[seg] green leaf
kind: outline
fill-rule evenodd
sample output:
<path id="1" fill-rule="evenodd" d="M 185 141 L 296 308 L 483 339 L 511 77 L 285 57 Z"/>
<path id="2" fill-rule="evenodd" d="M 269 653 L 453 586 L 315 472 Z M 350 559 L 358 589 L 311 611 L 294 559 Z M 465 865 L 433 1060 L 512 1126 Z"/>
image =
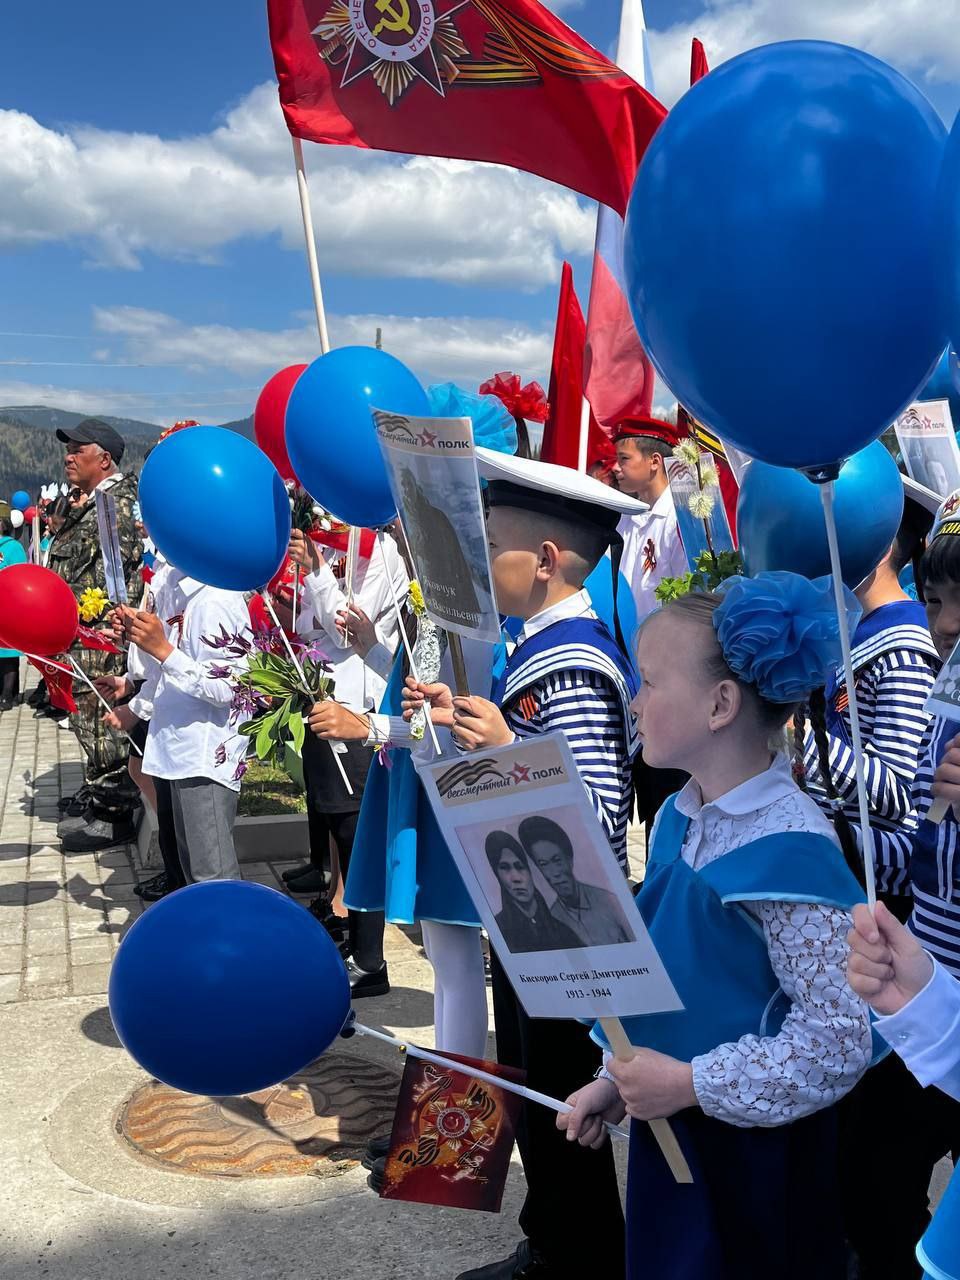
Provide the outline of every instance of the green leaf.
<path id="1" fill-rule="evenodd" d="M 305 737 L 305 731 L 306 727 L 301 712 L 298 710 L 296 714 L 292 715 L 289 722 L 291 731 L 292 746 L 297 756 L 301 755 Z"/>
<path id="2" fill-rule="evenodd" d="M 276 717 L 274 713 L 264 717 L 256 738 L 256 751 L 259 758 L 264 760 L 272 752 L 274 745 L 273 731 L 276 723 Z"/>

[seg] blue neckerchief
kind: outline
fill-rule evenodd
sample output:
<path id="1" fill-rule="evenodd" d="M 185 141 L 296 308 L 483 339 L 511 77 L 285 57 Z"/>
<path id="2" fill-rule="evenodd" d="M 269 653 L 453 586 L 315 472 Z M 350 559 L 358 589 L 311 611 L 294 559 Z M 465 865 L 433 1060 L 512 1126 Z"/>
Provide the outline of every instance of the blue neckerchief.
<path id="1" fill-rule="evenodd" d="M 855 676 L 857 672 L 857 650 L 884 631 L 909 626 L 917 626 L 927 630 L 926 612 L 924 607 L 915 601 L 896 601 L 873 610 L 858 625 L 851 640 Z M 843 719 L 836 706 L 838 693 L 844 682 L 842 665 L 832 673 L 825 686 L 826 714 L 827 731 L 830 735 L 841 737 L 849 745 L 847 732 Z M 904 647 L 901 641 L 892 636 L 892 647 Z M 933 652 L 932 642 L 929 651 Z"/>

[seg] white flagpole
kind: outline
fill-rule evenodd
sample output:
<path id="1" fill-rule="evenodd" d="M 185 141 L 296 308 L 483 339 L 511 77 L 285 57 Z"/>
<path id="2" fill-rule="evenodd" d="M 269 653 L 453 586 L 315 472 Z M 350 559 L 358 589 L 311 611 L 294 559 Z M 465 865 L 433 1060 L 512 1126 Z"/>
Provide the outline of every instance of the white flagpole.
<path id="1" fill-rule="evenodd" d="M 582 398 L 580 425 L 578 457 L 578 473 L 585 474 L 587 470 L 589 428 L 591 409 L 590 404 L 585 395 Z"/>
<path id="2" fill-rule="evenodd" d="M 317 324 L 322 354 L 326 354 L 330 348 L 317 255 L 309 192 L 305 173 L 302 143 L 298 137 L 291 135 L 294 155 L 299 197 L 303 224 L 306 252 L 315 308 Z"/>

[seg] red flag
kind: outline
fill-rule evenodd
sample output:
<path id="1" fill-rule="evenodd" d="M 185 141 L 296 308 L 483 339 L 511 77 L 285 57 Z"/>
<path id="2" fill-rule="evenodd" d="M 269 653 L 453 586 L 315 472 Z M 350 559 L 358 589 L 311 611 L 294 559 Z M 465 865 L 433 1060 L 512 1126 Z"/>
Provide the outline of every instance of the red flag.
<path id="1" fill-rule="evenodd" d="M 564 263 L 561 283 L 550 384 L 548 395 L 549 413 L 545 426 L 541 451 L 541 460 L 574 469 L 578 468 L 581 418 L 583 398 L 583 368 L 586 327 L 582 310 L 574 289 L 572 269 L 569 263 Z M 588 471 L 595 463 L 613 462 L 615 451 L 591 412 L 590 417 L 587 456 Z"/>
<path id="2" fill-rule="evenodd" d="M 28 661 L 42 674 L 48 691 L 50 702 L 55 708 L 75 714 L 78 709 L 72 694 L 73 673 L 71 668 L 49 659 L 28 657 Z"/>
<path id="3" fill-rule="evenodd" d="M 381 1197 L 465 1209 L 499 1212 L 522 1101 L 518 1095 L 464 1073 L 432 1063 L 410 1054 L 405 1061 Z M 516 1083 L 524 1083 L 525 1073 L 517 1069 L 447 1052 L 444 1057 Z"/>
<path id="4" fill-rule="evenodd" d="M 666 110 L 641 87 L 536 0 L 268 0 L 270 34 L 285 120 L 292 135 L 317 142 L 499 163 L 535 173 L 624 212 L 640 158 Z"/>
<path id="5" fill-rule="evenodd" d="M 709 69 L 703 44 L 697 37 L 692 40 L 691 58 L 690 81 L 691 86 L 708 73 Z"/>
<path id="6" fill-rule="evenodd" d="M 110 639 L 106 633 L 80 624 L 77 629 L 77 638 L 84 649 L 98 650 L 114 654 L 120 653 L 121 649 Z"/>

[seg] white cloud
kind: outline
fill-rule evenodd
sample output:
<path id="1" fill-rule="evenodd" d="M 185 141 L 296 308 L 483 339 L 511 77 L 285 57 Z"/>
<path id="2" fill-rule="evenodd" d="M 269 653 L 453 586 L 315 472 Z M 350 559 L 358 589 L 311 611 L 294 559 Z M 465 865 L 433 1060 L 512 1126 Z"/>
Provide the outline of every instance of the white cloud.
<path id="1" fill-rule="evenodd" d="M 384 347 L 410 366 L 426 381 L 453 380 L 469 387 L 503 368 L 518 371 L 526 378 L 548 378 L 553 339 L 552 330 L 536 329 L 508 320 L 467 317 L 429 317 L 365 314 L 328 316 L 329 327 L 335 345 L 373 344 L 377 327 L 382 329 Z M 148 365 L 179 365 L 198 373 L 215 368 L 226 369 L 253 382 L 288 364 L 309 361 L 318 355 L 318 337 L 313 323 L 280 331 L 233 328 L 225 325 L 189 325 L 163 313 L 130 307 L 94 308 L 94 319 L 97 329 L 124 343 L 124 352 L 131 360 Z"/>
<path id="2" fill-rule="evenodd" d="M 81 243 L 94 263 L 135 270 L 146 251 L 165 257 L 211 262 L 228 243 L 245 237 L 276 236 L 290 250 L 302 252 L 302 235 L 289 137 L 281 119 L 275 84 L 255 89 L 209 134 L 178 139 L 75 127 L 57 131 L 16 110 L 0 110 L 0 246 L 25 247 L 55 240 Z M 351 148 L 307 146 L 306 156 L 321 265 L 352 274 L 536 287 L 558 278 L 561 256 L 592 251 L 594 214 L 571 193 L 512 169 L 425 157 L 397 158 Z"/>
<path id="3" fill-rule="evenodd" d="M 794 39 L 813 39 L 834 41 L 858 47 L 889 63 L 928 89 L 960 80 L 960 23 L 955 3 L 937 4 L 924 0 L 808 0 L 803 3 L 786 3 L 782 0 L 707 0 L 705 11 L 692 21 L 675 24 L 663 32 L 650 31 L 650 49 L 655 72 L 657 95 L 669 106 L 688 88 L 691 38 L 697 36 L 703 41 L 710 66 L 714 66 L 747 49 L 775 41 Z"/>

